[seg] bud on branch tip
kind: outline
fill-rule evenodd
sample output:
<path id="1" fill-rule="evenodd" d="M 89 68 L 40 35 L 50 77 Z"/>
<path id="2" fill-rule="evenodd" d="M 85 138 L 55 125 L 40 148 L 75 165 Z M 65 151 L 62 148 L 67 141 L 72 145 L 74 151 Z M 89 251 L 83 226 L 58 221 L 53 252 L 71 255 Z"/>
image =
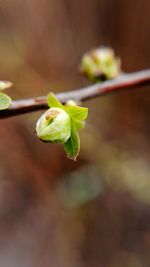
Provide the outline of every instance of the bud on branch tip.
<path id="1" fill-rule="evenodd" d="M 43 141 L 48 142 L 56 143 L 60 143 L 64 145 L 64 148 L 67 155 L 70 159 L 76 160 L 77 157 L 79 153 L 80 147 L 80 141 L 78 133 L 78 130 L 84 127 L 85 121 L 87 119 L 88 113 L 88 109 L 76 105 L 74 101 L 70 100 L 71 101 L 68 101 L 66 105 L 62 105 L 52 92 L 50 93 L 47 98 L 48 105 L 50 108 L 41 116 L 37 122 L 36 127 L 37 136 Z"/>
<path id="2" fill-rule="evenodd" d="M 104 47 L 101 47 L 94 49 L 85 54 L 82 58 L 81 66 L 80 68 L 81 72 L 87 76 L 91 81 L 102 81 L 104 80 L 116 78 L 120 73 L 121 71 L 121 62 L 120 58 L 116 57 L 113 49 L 112 48 Z"/>

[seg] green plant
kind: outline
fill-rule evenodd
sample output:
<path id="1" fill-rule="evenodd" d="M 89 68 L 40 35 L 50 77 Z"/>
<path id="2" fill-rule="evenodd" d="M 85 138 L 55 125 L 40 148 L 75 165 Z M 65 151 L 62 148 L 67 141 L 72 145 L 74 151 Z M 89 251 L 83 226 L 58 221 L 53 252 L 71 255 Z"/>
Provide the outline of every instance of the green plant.
<path id="1" fill-rule="evenodd" d="M 134 87 L 137 85 L 144 85 L 150 83 L 150 69 L 128 74 L 122 72 L 119 58 L 115 56 L 114 51 L 110 48 L 106 48 L 102 47 L 91 51 L 83 56 L 81 66 L 81 71 L 91 80 L 96 84 L 80 89 L 61 93 L 55 95 L 51 92 L 48 96 L 12 101 L 10 97 L 5 94 L 0 92 L 0 118 L 7 118 L 13 116 L 44 109 L 48 109 L 38 120 L 36 126 L 36 130 L 38 138 L 45 142 L 59 143 L 63 144 L 65 150 L 68 158 L 76 160 L 80 150 L 80 140 L 78 132 L 80 129 L 84 127 L 88 114 L 88 108 L 78 106 L 76 103 L 104 95 L 130 87 Z M 11 82 L 0 81 L 0 91 L 12 86 Z"/>
<path id="2" fill-rule="evenodd" d="M 48 106 L 50 107 L 39 119 L 37 123 L 36 128 L 37 136 L 43 141 L 55 143 L 59 143 L 63 144 L 68 157 L 71 159 L 76 160 L 77 157 L 80 149 L 80 139 L 78 134 L 78 130 L 84 127 L 84 122 L 87 118 L 88 113 L 88 109 L 86 108 L 81 107 L 77 106 L 74 102 L 69 101 L 66 105 L 62 105 L 58 100 L 52 92 L 48 96 Z"/>

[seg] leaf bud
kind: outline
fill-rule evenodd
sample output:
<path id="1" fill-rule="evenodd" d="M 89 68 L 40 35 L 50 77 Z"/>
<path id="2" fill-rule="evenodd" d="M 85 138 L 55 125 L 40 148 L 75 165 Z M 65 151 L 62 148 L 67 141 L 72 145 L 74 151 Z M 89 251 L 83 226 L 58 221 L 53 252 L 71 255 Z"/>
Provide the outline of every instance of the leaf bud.
<path id="1" fill-rule="evenodd" d="M 121 63 L 120 58 L 116 57 L 114 52 L 113 49 L 106 47 L 101 47 L 96 49 L 95 49 L 87 53 L 83 56 L 81 66 L 81 70 L 87 77 L 93 81 L 109 79 L 112 79 L 116 77 L 120 74 L 121 70 Z"/>
<path id="2" fill-rule="evenodd" d="M 36 127 L 37 136 L 43 141 L 57 143 L 61 143 L 63 144 L 67 142 L 71 135 L 71 120 L 69 115 L 66 111 L 61 108 L 54 107 L 49 109 L 41 116 L 37 122 Z"/>

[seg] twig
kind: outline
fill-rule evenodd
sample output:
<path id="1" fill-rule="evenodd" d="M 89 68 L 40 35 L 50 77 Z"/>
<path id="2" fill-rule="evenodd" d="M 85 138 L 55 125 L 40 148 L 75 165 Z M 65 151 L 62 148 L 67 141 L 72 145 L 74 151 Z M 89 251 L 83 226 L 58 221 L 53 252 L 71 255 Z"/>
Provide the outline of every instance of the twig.
<path id="1" fill-rule="evenodd" d="M 64 92 L 56 94 L 57 98 L 63 103 L 67 103 L 66 102 L 71 99 L 74 100 L 78 102 L 83 101 L 104 95 L 108 94 L 125 89 L 136 87 L 138 85 L 143 85 L 150 84 L 150 68 L 149 70 L 145 70 L 133 73 L 127 74 L 123 73 L 117 78 L 113 80 L 106 81 L 102 83 L 98 83 L 93 85 L 88 86 L 84 88 L 76 90 Z M 12 101 L 12 103 L 10 107 L 6 110 L 1 110 L 0 113 L 0 118 L 5 118 L 18 115 L 27 113 L 39 110 L 46 109 L 47 107 L 46 96 L 40 96 L 42 97 L 30 98 L 31 99 L 18 100 Z"/>

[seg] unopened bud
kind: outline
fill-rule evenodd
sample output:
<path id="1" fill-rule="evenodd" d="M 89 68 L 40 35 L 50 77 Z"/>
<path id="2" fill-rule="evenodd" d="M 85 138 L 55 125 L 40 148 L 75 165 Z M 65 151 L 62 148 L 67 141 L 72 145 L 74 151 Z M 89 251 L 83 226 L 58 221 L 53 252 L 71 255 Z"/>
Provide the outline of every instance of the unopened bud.
<path id="1" fill-rule="evenodd" d="M 37 136 L 42 140 L 44 141 L 58 143 L 66 143 L 69 138 L 70 138 L 71 134 L 71 120 L 69 114 L 64 110 L 60 108 L 51 108 L 45 112 L 39 119 L 37 122 L 36 127 Z"/>
<path id="2" fill-rule="evenodd" d="M 92 80 L 94 80 L 98 78 L 103 79 L 111 79 L 116 77 L 120 74 L 121 70 L 121 63 L 119 58 L 115 56 L 113 49 L 105 47 L 100 47 L 87 53 L 83 56 L 81 66 L 81 70 L 86 76 Z"/>

